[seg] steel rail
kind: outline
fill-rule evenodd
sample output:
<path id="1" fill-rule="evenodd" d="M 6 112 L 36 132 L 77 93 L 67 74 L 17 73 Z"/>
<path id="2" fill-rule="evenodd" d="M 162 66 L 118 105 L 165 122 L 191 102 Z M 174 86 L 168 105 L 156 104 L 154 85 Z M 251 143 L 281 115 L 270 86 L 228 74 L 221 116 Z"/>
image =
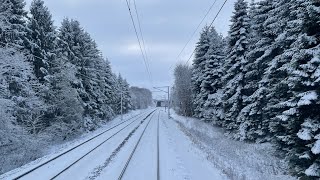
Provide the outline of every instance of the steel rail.
<path id="1" fill-rule="evenodd" d="M 43 166 L 55 160 L 68 153 L 85 144 L 100 136 L 117 127 L 128 121 L 141 115 L 145 113 L 146 112 L 142 112 L 142 113 L 136 115 L 112 127 L 96 135 L 81 143 L 60 154 L 42 163 L 18 176 L 14 178 L 13 179 L 13 180 L 17 180 L 27 175 Z"/>
<path id="2" fill-rule="evenodd" d="M 56 178 L 64 172 L 68 170 L 71 167 L 77 163 L 92 152 L 102 145 L 113 137 L 119 133 L 123 130 L 130 125 L 135 122 L 138 118 L 136 119 L 124 127 L 122 128 L 118 131 L 102 142 L 88 152 L 79 158 L 71 164 L 70 165 L 66 167 L 61 171 L 49 180 L 52 180 Z M 142 121 L 142 122 L 146 119 L 152 114 L 156 111 L 155 110 L 153 111 L 146 116 Z"/>
<path id="3" fill-rule="evenodd" d="M 158 114 L 157 129 L 157 180 L 160 180 L 160 155 L 159 140 L 159 128 L 160 114 L 160 110 Z"/>
<path id="4" fill-rule="evenodd" d="M 130 155 L 124 167 L 121 172 L 121 173 L 118 178 L 118 180 L 121 180 L 126 171 L 127 168 L 137 148 L 147 128 L 151 121 L 154 114 L 153 114 L 147 124 L 143 130 L 143 131 L 140 136 Z"/>

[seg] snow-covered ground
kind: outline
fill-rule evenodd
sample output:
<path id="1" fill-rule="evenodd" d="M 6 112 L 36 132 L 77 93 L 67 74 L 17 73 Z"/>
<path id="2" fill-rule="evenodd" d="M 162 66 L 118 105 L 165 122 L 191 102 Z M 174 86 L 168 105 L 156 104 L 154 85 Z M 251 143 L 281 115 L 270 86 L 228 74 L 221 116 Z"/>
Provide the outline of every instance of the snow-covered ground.
<path id="1" fill-rule="evenodd" d="M 149 125 L 129 163 L 122 179 L 129 180 L 144 180 L 157 179 L 157 132 L 158 120 L 159 122 L 159 178 L 166 180 L 217 180 L 223 180 L 227 178 L 221 171 L 217 169 L 206 159 L 205 154 L 198 150 L 184 133 L 179 129 L 177 124 L 172 119 L 168 119 L 167 114 L 163 109 L 161 109 L 153 115 Z M 105 160 L 110 164 L 103 169 L 97 179 L 99 180 L 110 179 L 117 179 L 123 168 L 132 150 L 143 130 L 142 128 L 135 133 L 115 156 L 111 159 Z M 147 125 L 145 123 L 143 127 Z"/>
<path id="2" fill-rule="evenodd" d="M 199 150 L 181 130 L 176 122 L 172 119 L 168 119 L 166 112 L 162 109 L 158 109 L 148 117 L 146 116 L 153 110 L 149 109 L 137 117 L 135 121 L 131 120 L 111 130 L 99 137 L 72 151 L 49 163 L 21 178 L 33 180 L 42 179 L 50 179 L 59 173 L 55 179 L 118 179 L 126 164 L 135 146 L 137 147 L 133 154 L 121 179 L 157 179 L 158 171 L 160 179 L 172 180 L 187 179 L 200 179 L 207 180 L 215 179 L 220 180 L 229 179 L 222 172 L 213 166 L 206 158 L 206 154 Z M 67 145 L 55 148 L 51 154 L 19 168 L 0 176 L 0 179 L 12 179 L 55 156 L 60 153 L 64 152 L 91 137 L 107 129 L 120 122 L 120 119 L 115 119 L 114 122 L 101 129 L 96 132 L 79 139 Z M 85 154 L 94 149 L 92 152 L 78 161 L 77 160 Z M 66 170 L 59 174 L 64 169 L 76 161 L 76 163 Z M 97 148 L 94 147 L 106 140 L 108 140 Z M 125 119 L 138 113 L 128 115 Z M 137 143 L 141 136 L 141 142 Z M 159 142 L 159 151 L 157 147 Z M 159 163 L 157 160 L 159 154 Z"/>
<path id="3" fill-rule="evenodd" d="M 206 154 L 199 150 L 181 130 L 176 122 L 172 119 L 167 119 L 167 114 L 162 113 L 160 116 L 160 145 L 161 149 L 160 153 L 161 175 L 162 179 L 170 179 L 175 180 L 175 179 L 198 180 L 221 180 L 228 179 L 226 175 L 224 175 L 222 171 L 212 165 L 212 163 L 206 158 Z"/>
<path id="4" fill-rule="evenodd" d="M 294 178 L 284 174 L 286 170 L 285 165 L 282 161 L 272 155 L 274 151 L 270 144 L 250 144 L 229 139 L 223 135 L 221 129 L 212 126 L 196 119 L 179 116 L 173 113 L 171 119 L 168 119 L 167 114 L 162 108 L 159 108 L 152 114 L 153 109 L 149 109 L 142 112 L 136 111 L 125 116 L 123 121 L 118 117 L 102 128 L 92 133 L 70 143 L 52 149 L 50 154 L 31 163 L 0 176 L 0 179 L 12 179 L 56 156 L 125 120 L 135 116 L 136 117 L 114 128 L 95 139 L 71 151 L 21 178 L 26 180 L 49 179 L 55 177 L 55 179 L 84 179 L 91 180 L 118 179 L 120 174 L 123 172 L 122 179 L 137 179 L 146 180 L 153 179 L 178 180 L 182 179 L 186 180 L 216 180 L 239 179 L 259 180 L 270 179 L 281 179 L 288 180 Z"/>
<path id="5" fill-rule="evenodd" d="M 127 114 L 123 115 L 123 119 L 122 121 L 121 116 L 119 116 L 105 124 L 105 125 L 93 132 L 88 133 L 84 134 L 79 138 L 62 144 L 50 147 L 44 147 L 45 153 L 46 155 L 40 158 L 21 167 L 8 172 L 4 174 L 0 175 L 0 179 L 11 179 L 36 166 L 64 152 L 93 137 L 123 121 L 136 116 L 142 113 L 151 111 L 151 109 L 146 109 L 148 110 L 139 110 L 133 111 Z"/>
<path id="6" fill-rule="evenodd" d="M 225 136 L 223 131 L 220 127 L 215 127 L 209 124 L 194 118 L 189 118 L 177 115 L 173 112 L 172 116 L 178 125 L 180 130 L 184 132 L 198 149 L 205 154 L 206 158 L 210 161 L 213 166 L 223 171 L 230 179 L 261 180 L 273 180 L 277 179 L 286 180 L 297 179 L 286 174 L 287 170 L 284 161 L 274 156 L 275 150 L 270 143 L 253 144 L 237 141 L 229 138 Z"/>

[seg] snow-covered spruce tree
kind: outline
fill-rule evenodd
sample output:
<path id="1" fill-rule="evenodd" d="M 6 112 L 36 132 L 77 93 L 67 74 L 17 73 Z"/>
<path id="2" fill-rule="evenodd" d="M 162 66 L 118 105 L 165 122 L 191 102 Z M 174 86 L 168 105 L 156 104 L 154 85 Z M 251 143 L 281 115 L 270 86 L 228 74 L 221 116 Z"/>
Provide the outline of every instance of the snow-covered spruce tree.
<path id="1" fill-rule="evenodd" d="M 41 83 L 45 83 L 45 76 L 49 75 L 50 61 L 55 58 L 54 54 L 56 45 L 56 37 L 57 39 L 56 33 L 51 14 L 46 6 L 44 6 L 44 1 L 40 0 L 33 0 L 30 8 L 30 12 L 31 16 L 27 24 L 28 28 L 27 39 L 27 47 L 30 51 L 31 55 L 31 61 L 34 67 L 33 67 L 35 75 Z"/>
<path id="2" fill-rule="evenodd" d="M 320 178 L 320 111 L 320 72 L 320 33 L 316 29 L 320 29 L 320 2 L 309 0 L 292 0 L 290 3 L 290 9 L 289 20 L 285 30 L 286 34 L 285 39 L 286 43 L 291 45 L 283 52 L 290 61 L 284 68 L 289 77 L 285 79 L 288 84 L 288 93 L 290 97 L 280 104 L 285 108 L 281 115 L 276 116 L 283 121 L 278 126 L 284 130 L 285 134 L 277 136 L 280 148 L 286 152 L 289 163 L 294 174 L 307 179 L 316 179 Z"/>
<path id="3" fill-rule="evenodd" d="M 15 46 L 15 47 L 20 49 L 24 49 L 24 45 L 26 30 L 26 21 L 27 13 L 24 9 L 25 5 L 25 1 L 23 0 L 0 0 L 0 47 L 9 46 Z"/>
<path id="4" fill-rule="evenodd" d="M 111 99 L 109 99 L 111 109 L 112 109 L 114 114 L 118 114 L 118 101 L 119 93 L 118 88 L 119 90 L 118 81 L 117 82 L 118 78 L 118 77 L 115 73 L 111 72 L 111 75 L 109 79 L 108 79 L 111 83 L 111 87 L 110 85 L 111 91 Z"/>
<path id="5" fill-rule="evenodd" d="M 130 86 L 126 79 L 124 79 L 123 81 L 124 99 L 124 108 L 125 106 L 124 112 L 127 113 L 132 109 L 132 104 L 130 90 Z"/>
<path id="6" fill-rule="evenodd" d="M 107 59 L 99 59 L 94 66 L 97 70 L 96 77 L 95 76 L 96 82 L 96 88 L 99 93 L 97 93 L 97 100 L 100 111 L 98 116 L 103 120 L 110 120 L 110 118 L 114 116 L 114 112 L 112 108 L 112 99 L 115 94 L 114 90 L 113 92 L 113 87 L 115 83 L 112 76 L 113 76 L 111 68 L 110 63 Z"/>
<path id="7" fill-rule="evenodd" d="M 174 87 L 172 95 L 173 101 L 173 105 L 177 113 L 186 116 L 192 116 L 193 114 L 192 99 L 192 85 L 191 81 L 192 73 L 192 69 L 187 65 L 179 64 L 175 67 L 174 72 Z"/>
<path id="8" fill-rule="evenodd" d="M 60 40 L 59 43 L 59 52 L 66 56 L 67 60 L 71 63 L 75 65 L 81 65 L 81 59 L 80 44 L 83 33 L 84 34 L 83 30 L 80 26 L 79 22 L 75 20 L 64 19 L 61 24 L 61 26 L 59 30 L 58 36 Z"/>
<path id="9" fill-rule="evenodd" d="M 50 127 L 46 130 L 55 137 L 55 140 L 60 139 L 65 139 L 73 135 L 80 134 L 84 129 L 83 113 L 84 111 L 81 98 L 80 97 L 76 87 L 74 85 L 75 82 L 78 82 L 76 75 L 77 70 L 75 65 L 69 63 L 64 55 L 59 53 L 55 59 L 54 58 L 54 63 L 52 68 L 53 74 L 50 80 L 51 84 L 52 92 L 50 99 L 52 102 Z"/>
<path id="10" fill-rule="evenodd" d="M 79 59 L 80 61 L 76 63 L 78 70 L 77 76 L 79 77 L 84 88 L 80 90 L 80 95 L 85 103 L 85 114 L 89 115 L 90 117 L 97 118 L 100 116 L 103 116 L 101 110 L 97 101 L 98 97 L 102 98 L 103 94 L 102 89 L 99 89 L 98 84 L 103 79 L 97 79 L 100 73 L 96 66 L 94 65 L 98 65 L 104 59 L 100 55 L 100 53 L 96 46 L 96 44 L 91 38 L 88 33 L 82 34 L 82 39 L 80 39 L 79 47 L 80 53 Z"/>
<path id="11" fill-rule="evenodd" d="M 73 71 L 70 71 L 68 76 L 73 78 L 69 80 L 67 77 L 63 77 L 66 84 L 70 83 L 72 88 L 67 91 L 72 92 L 75 88 L 77 93 L 75 96 L 80 96 L 81 92 L 85 92 L 84 88 L 82 84 L 81 79 L 77 75 L 79 70 L 78 65 L 82 58 L 79 51 L 80 47 L 80 41 L 82 30 L 78 22 L 73 20 L 65 19 L 62 22 L 58 35 L 59 39 L 58 44 L 58 51 L 57 49 L 58 55 L 57 62 L 61 62 L 56 68 L 61 68 L 62 63 L 69 63 L 73 67 Z M 78 124 L 83 124 L 83 115 L 84 117 L 83 111 L 79 111 L 83 113 L 82 114 L 80 119 L 76 120 Z M 83 101 L 83 96 L 79 100 L 82 108 L 84 109 L 85 105 Z M 58 113 L 63 110 L 63 106 L 61 109 L 57 109 Z M 61 73 L 59 69 L 57 69 L 57 73 Z M 58 89 L 60 85 L 55 84 Z M 56 74 L 55 76 L 60 74 Z M 60 113 L 63 114 L 64 112 Z"/>
<path id="12" fill-rule="evenodd" d="M 207 52 L 206 56 L 206 60 L 204 74 L 204 79 L 201 84 L 201 92 L 206 92 L 207 99 L 205 102 L 203 110 L 204 120 L 212 122 L 215 124 L 222 125 L 222 119 L 224 118 L 223 105 L 222 96 L 223 98 L 223 88 L 222 90 L 223 84 L 222 80 L 223 72 L 223 65 L 225 57 L 225 49 L 226 45 L 223 37 L 216 32 L 215 28 L 212 27 L 210 30 L 211 37 L 210 42 L 210 46 Z"/>
<path id="13" fill-rule="evenodd" d="M 260 139 L 268 135 L 268 119 L 266 119 L 263 112 L 266 102 L 266 94 L 265 79 L 262 78 L 264 73 L 268 67 L 268 64 L 276 54 L 277 49 L 272 44 L 276 36 L 269 33 L 264 25 L 265 22 L 269 16 L 269 12 L 273 9 L 272 0 L 264 0 L 256 3 L 252 3 L 250 8 L 249 15 L 250 19 L 249 34 L 248 39 L 249 43 L 247 55 L 247 63 L 244 68 L 244 79 L 245 85 L 243 88 L 243 107 L 239 116 L 242 123 L 242 133 L 240 138 L 243 140 L 253 140 Z"/>
<path id="14" fill-rule="evenodd" d="M 195 58 L 193 61 L 192 80 L 193 88 L 192 93 L 193 91 L 193 97 L 194 115 L 195 117 L 202 118 L 203 116 L 202 111 L 203 113 L 203 106 L 205 102 L 206 98 L 202 96 L 201 89 L 201 84 L 204 79 L 205 66 L 206 62 L 206 56 L 205 56 L 210 46 L 210 30 L 208 26 L 207 26 L 205 27 L 204 27 L 200 35 L 200 38 L 197 44 L 195 51 Z"/>
<path id="15" fill-rule="evenodd" d="M 85 116 L 89 116 L 85 119 L 108 119 L 114 112 L 105 112 L 110 109 L 111 111 L 110 104 L 105 104 L 100 102 L 108 102 L 109 100 L 107 96 L 111 96 L 104 88 L 103 83 L 107 82 L 110 77 L 108 77 L 112 72 L 105 72 L 104 66 L 108 68 L 103 59 L 100 52 L 97 48 L 96 43 L 91 39 L 90 35 L 83 30 L 80 26 L 79 21 L 65 19 L 62 23 L 59 34 L 59 37 L 61 41 L 60 46 L 62 52 L 66 57 L 67 61 L 74 65 L 77 69 L 76 74 L 78 81 L 74 81 L 73 84 L 78 90 L 78 92 L 83 102 L 84 114 Z M 98 122 L 93 121 L 94 125 Z"/>
<path id="16" fill-rule="evenodd" d="M 116 94 L 116 110 L 117 114 L 120 114 L 121 112 L 121 98 L 122 100 L 122 112 L 125 113 L 129 111 L 131 109 L 132 105 L 131 100 L 130 89 L 129 85 L 125 79 L 124 80 L 120 74 L 117 77 Z"/>
<path id="17" fill-rule="evenodd" d="M 110 66 L 107 61 L 106 61 L 102 58 L 97 58 L 95 63 L 91 65 L 90 69 L 92 74 L 94 78 L 90 81 L 91 87 L 90 93 L 92 98 L 93 97 L 96 101 L 96 106 L 95 115 L 99 118 L 103 120 L 109 120 L 112 116 L 113 118 L 114 113 L 112 109 L 111 104 L 112 97 L 115 93 L 116 92 L 112 92 L 112 74 Z"/>
<path id="18" fill-rule="evenodd" d="M 101 68 L 104 74 L 103 75 L 104 81 L 103 85 L 105 86 L 104 89 L 105 96 L 107 97 L 107 104 L 111 106 L 112 109 L 112 107 L 113 99 L 115 95 L 116 91 L 115 93 L 114 89 L 116 85 L 116 82 L 114 76 L 114 75 L 111 68 L 110 61 L 106 58 L 103 64 L 102 68 Z"/>
<path id="19" fill-rule="evenodd" d="M 115 96 L 114 97 L 113 102 L 114 100 L 113 105 L 114 105 L 113 108 L 116 114 L 121 114 L 121 104 L 122 88 L 122 80 L 123 80 L 120 74 L 116 75 L 114 73 L 115 83 L 116 83 L 114 87 Z"/>
<path id="20" fill-rule="evenodd" d="M 285 108 L 281 103 L 287 100 L 291 96 L 288 92 L 288 82 L 286 81 L 288 76 L 286 69 L 288 63 L 290 63 L 290 57 L 283 51 L 291 45 L 286 41 L 288 33 L 284 30 L 287 24 L 289 18 L 290 4 L 285 0 L 277 0 L 272 3 L 273 8 L 269 12 L 269 14 L 273 14 L 273 16 L 268 16 L 264 24 L 264 33 L 268 35 L 275 36 L 274 40 L 271 45 L 265 52 L 272 51 L 272 58 L 270 62 L 268 62 L 268 66 L 265 71 L 262 79 L 266 88 L 266 103 L 263 112 L 265 120 L 269 122 L 269 133 L 273 140 L 277 139 L 274 137 L 285 135 L 285 132 L 281 125 L 284 121 L 277 117 Z"/>
<path id="21" fill-rule="evenodd" d="M 235 4 L 235 10 L 231 20 L 232 24 L 229 31 L 228 44 L 229 49 L 227 55 L 224 65 L 225 74 L 223 78 L 223 82 L 225 82 L 224 91 L 223 90 L 224 96 L 223 98 L 224 102 L 224 108 L 225 114 L 223 126 L 225 126 L 227 130 L 235 132 L 241 136 L 242 130 L 247 125 L 241 122 L 242 117 L 240 115 L 238 118 L 239 113 L 243 107 L 242 101 L 243 95 L 243 89 L 245 84 L 244 79 L 244 68 L 247 63 L 246 52 L 248 48 L 248 28 L 249 30 L 248 7 L 247 3 L 243 0 L 238 0 Z"/>
<path id="22" fill-rule="evenodd" d="M 25 2 L 21 0 L 2 0 L 0 3 L 0 25 L 1 41 L 0 46 L 3 51 L 3 70 L 8 70 L 4 74 L 10 76 L 5 78 L 10 86 L 8 86 L 10 93 L 10 99 L 13 99 L 16 104 L 14 114 L 18 123 L 26 127 L 30 133 L 37 133 L 46 126 L 43 120 L 46 107 L 43 103 L 43 101 L 38 98 L 38 94 L 34 90 L 34 88 L 38 83 L 32 72 L 32 68 L 23 55 L 28 55 L 24 45 L 26 41 L 25 37 L 26 33 L 26 11 L 24 10 Z"/>
<path id="23" fill-rule="evenodd" d="M 30 10 L 30 16 L 27 23 L 27 36 L 25 45 L 29 52 L 28 58 L 33 66 L 33 70 L 36 77 L 38 81 L 37 86 L 32 86 L 38 95 L 47 105 L 49 107 L 45 113 L 43 120 L 45 124 L 49 124 L 54 121 L 54 107 L 58 106 L 54 103 L 56 98 L 53 91 L 53 81 L 55 77 L 53 75 L 58 68 L 63 68 L 61 63 L 61 66 L 54 65 L 57 61 L 57 34 L 53 22 L 51 14 L 48 9 L 44 4 L 43 0 L 34 0 L 31 5 Z"/>

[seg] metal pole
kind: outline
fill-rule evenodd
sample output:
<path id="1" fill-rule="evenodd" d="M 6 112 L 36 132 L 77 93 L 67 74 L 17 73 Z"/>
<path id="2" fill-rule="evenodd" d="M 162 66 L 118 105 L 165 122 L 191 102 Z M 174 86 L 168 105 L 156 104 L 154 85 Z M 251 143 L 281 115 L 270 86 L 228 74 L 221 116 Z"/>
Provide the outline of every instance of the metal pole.
<path id="1" fill-rule="evenodd" d="M 170 86 L 168 86 L 168 117 L 170 120 Z"/>
<path id="2" fill-rule="evenodd" d="M 123 92 L 121 90 L 121 120 L 123 120 Z"/>

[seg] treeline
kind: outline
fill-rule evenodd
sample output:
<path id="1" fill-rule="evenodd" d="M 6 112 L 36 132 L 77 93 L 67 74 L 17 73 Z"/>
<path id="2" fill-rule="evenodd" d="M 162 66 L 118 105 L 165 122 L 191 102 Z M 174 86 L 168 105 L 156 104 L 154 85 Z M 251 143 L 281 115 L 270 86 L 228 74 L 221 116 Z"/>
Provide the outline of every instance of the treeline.
<path id="1" fill-rule="evenodd" d="M 249 5 L 243 0 L 237 0 L 232 18 L 228 37 L 224 38 L 216 32 L 214 28 L 204 27 L 196 47 L 192 70 L 192 95 L 195 116 L 204 120 L 223 127 L 233 137 L 240 140 L 262 142 L 273 142 L 284 156 L 290 166 L 291 173 L 305 179 L 318 179 L 320 175 L 320 68 L 320 1 L 312 0 L 263 0 Z"/>
<path id="2" fill-rule="evenodd" d="M 137 87 L 132 86 L 134 87 L 130 87 L 131 99 L 132 105 L 132 109 L 145 109 L 151 106 L 153 102 L 152 97 L 152 93 L 149 89 Z"/>
<path id="3" fill-rule="evenodd" d="M 0 101 L 1 111 L 0 120 L 2 132 L 9 132 L 13 125 L 18 125 L 26 129 L 29 134 L 37 134 L 41 132 L 47 132 L 55 138 L 63 139 L 82 132 L 95 129 L 100 124 L 109 120 L 120 112 L 120 100 L 122 94 L 123 98 L 124 113 L 131 108 L 129 85 L 126 80 L 112 72 L 109 61 L 103 57 L 95 42 L 76 20 L 65 18 L 58 29 L 54 26 L 51 13 L 41 0 L 33 0 L 29 12 L 25 12 L 25 0 L 0 0 Z M 11 141 L 9 134 L 5 138 L 1 138 L 1 144 Z"/>

